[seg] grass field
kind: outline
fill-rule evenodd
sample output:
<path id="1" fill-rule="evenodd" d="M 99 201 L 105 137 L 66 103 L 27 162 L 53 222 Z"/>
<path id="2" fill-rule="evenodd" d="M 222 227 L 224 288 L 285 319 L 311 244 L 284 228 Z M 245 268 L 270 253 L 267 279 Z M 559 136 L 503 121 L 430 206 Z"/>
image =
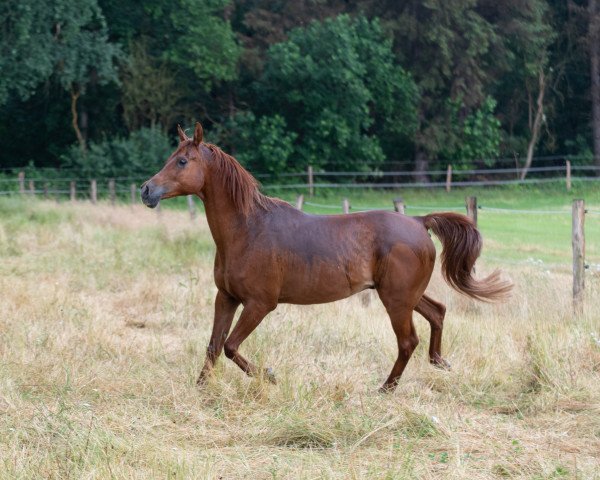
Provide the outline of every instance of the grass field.
<path id="1" fill-rule="evenodd" d="M 454 367 L 451 372 L 436 370 L 427 363 L 429 325 L 416 314 L 420 341 L 396 392 L 388 396 L 376 393 L 396 357 L 395 340 L 383 308 L 375 298 L 366 307 L 359 296 L 329 305 L 302 307 L 281 305 L 241 347 L 250 358 L 274 369 L 280 382 L 275 386 L 247 377 L 231 362 L 223 358 L 215 376 L 201 391 L 195 385 L 210 332 L 215 288 L 211 279 L 214 248 L 204 216 L 191 223 L 186 211 L 165 205 L 160 215 L 143 207 L 74 204 L 3 199 L 0 204 L 0 478 L 129 478 L 294 479 L 431 478 L 482 479 L 486 478 L 577 479 L 600 478 L 600 268 L 600 216 L 591 212 L 586 219 L 588 263 L 584 317 L 573 319 L 571 308 L 570 202 L 573 197 L 585 197 L 589 210 L 600 211 L 600 190 L 581 184 L 569 195 L 557 189 L 493 189 L 451 192 L 404 192 L 406 205 L 462 207 L 464 196 L 475 193 L 481 204 L 500 208 L 562 210 L 566 213 L 536 215 L 480 211 L 485 244 L 478 275 L 500 266 L 516 285 L 512 300 L 500 305 L 478 304 L 451 291 L 435 272 L 429 292 L 448 306 L 443 351 Z M 391 205 L 392 194 L 348 192 L 353 204 L 366 207 Z M 342 197 L 331 194 L 313 203 L 339 205 Z"/>

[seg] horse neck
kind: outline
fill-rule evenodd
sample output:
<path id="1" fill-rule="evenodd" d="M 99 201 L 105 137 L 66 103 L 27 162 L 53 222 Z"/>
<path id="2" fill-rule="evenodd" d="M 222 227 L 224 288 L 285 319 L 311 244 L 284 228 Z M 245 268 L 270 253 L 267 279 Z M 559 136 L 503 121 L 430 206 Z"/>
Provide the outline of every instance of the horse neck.
<path id="1" fill-rule="evenodd" d="M 206 175 L 205 184 L 201 194 L 204 203 L 206 215 L 210 230 L 219 251 L 225 252 L 228 246 L 241 236 L 247 228 L 247 217 L 237 209 L 231 197 L 230 192 L 227 192 L 222 182 L 209 170 Z"/>

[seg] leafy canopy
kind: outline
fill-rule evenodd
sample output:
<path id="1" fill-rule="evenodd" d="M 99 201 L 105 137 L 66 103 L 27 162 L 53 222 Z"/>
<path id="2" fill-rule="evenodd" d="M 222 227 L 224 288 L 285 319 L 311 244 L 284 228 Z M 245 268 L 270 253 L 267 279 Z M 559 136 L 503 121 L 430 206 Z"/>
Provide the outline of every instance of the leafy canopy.
<path id="1" fill-rule="evenodd" d="M 399 137 L 410 136 L 416 125 L 415 103 L 418 97 L 416 88 L 409 74 L 394 62 L 390 39 L 386 38 L 377 20 L 371 21 L 361 16 L 353 19 L 346 14 L 320 22 L 313 22 L 307 28 L 292 30 L 288 41 L 273 45 L 268 52 L 263 76 L 256 87 L 260 105 L 260 113 L 272 116 L 278 113 L 282 115 L 289 129 L 298 134 L 291 159 L 294 169 L 303 169 L 309 164 L 330 169 L 366 170 L 380 166 L 386 157 L 376 133 L 390 132 Z"/>
<path id="2" fill-rule="evenodd" d="M 75 84 L 82 90 L 91 81 L 104 84 L 110 81 L 117 81 L 117 74 L 115 64 L 120 54 L 120 47 L 108 41 L 106 22 L 96 0 L 64 0 L 44 1 L 22 0 L 5 0 L 0 5 L 0 18 L 2 18 L 2 35 L 0 39 L 0 104 L 5 103 L 12 92 L 22 99 L 26 99 L 33 95 L 37 87 L 52 77 L 67 91 Z"/>

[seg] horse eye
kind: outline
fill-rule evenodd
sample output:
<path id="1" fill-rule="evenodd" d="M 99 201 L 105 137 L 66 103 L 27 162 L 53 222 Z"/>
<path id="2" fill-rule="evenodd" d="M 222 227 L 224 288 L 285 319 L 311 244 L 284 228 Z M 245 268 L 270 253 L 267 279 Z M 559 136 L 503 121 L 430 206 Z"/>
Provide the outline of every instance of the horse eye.
<path id="1" fill-rule="evenodd" d="M 187 159 L 184 158 L 180 158 L 178 161 L 178 165 L 182 167 L 186 165 L 188 163 Z"/>

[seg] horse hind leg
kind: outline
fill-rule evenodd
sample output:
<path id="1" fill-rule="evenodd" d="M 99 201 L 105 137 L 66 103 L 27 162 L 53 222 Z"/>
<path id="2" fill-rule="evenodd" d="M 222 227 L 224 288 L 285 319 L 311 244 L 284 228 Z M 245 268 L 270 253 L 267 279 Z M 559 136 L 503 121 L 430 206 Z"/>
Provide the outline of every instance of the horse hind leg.
<path id="1" fill-rule="evenodd" d="M 444 305 L 434 300 L 427 295 L 423 295 L 414 309 L 425 318 L 429 322 L 431 329 L 429 352 L 429 359 L 431 364 L 439 368 L 449 370 L 451 367 L 450 363 L 441 356 L 441 348 L 443 325 L 446 309 Z"/>
<path id="2" fill-rule="evenodd" d="M 412 316 L 413 307 L 402 305 L 397 305 L 387 302 L 382 298 L 383 302 L 390 317 L 393 329 L 397 339 L 398 349 L 398 355 L 391 372 L 388 378 L 379 390 L 383 392 L 388 392 L 394 390 L 412 354 L 419 342 Z"/>
<path id="3" fill-rule="evenodd" d="M 256 328 L 268 313 L 273 310 L 276 306 L 268 306 L 258 303 L 248 303 L 244 308 L 237 323 L 225 343 L 224 347 L 225 355 L 230 359 L 248 375 L 255 376 L 264 375 L 266 379 L 275 384 L 276 382 L 272 369 L 268 368 L 261 371 L 258 367 L 243 357 L 238 350 L 241 344 Z"/>

